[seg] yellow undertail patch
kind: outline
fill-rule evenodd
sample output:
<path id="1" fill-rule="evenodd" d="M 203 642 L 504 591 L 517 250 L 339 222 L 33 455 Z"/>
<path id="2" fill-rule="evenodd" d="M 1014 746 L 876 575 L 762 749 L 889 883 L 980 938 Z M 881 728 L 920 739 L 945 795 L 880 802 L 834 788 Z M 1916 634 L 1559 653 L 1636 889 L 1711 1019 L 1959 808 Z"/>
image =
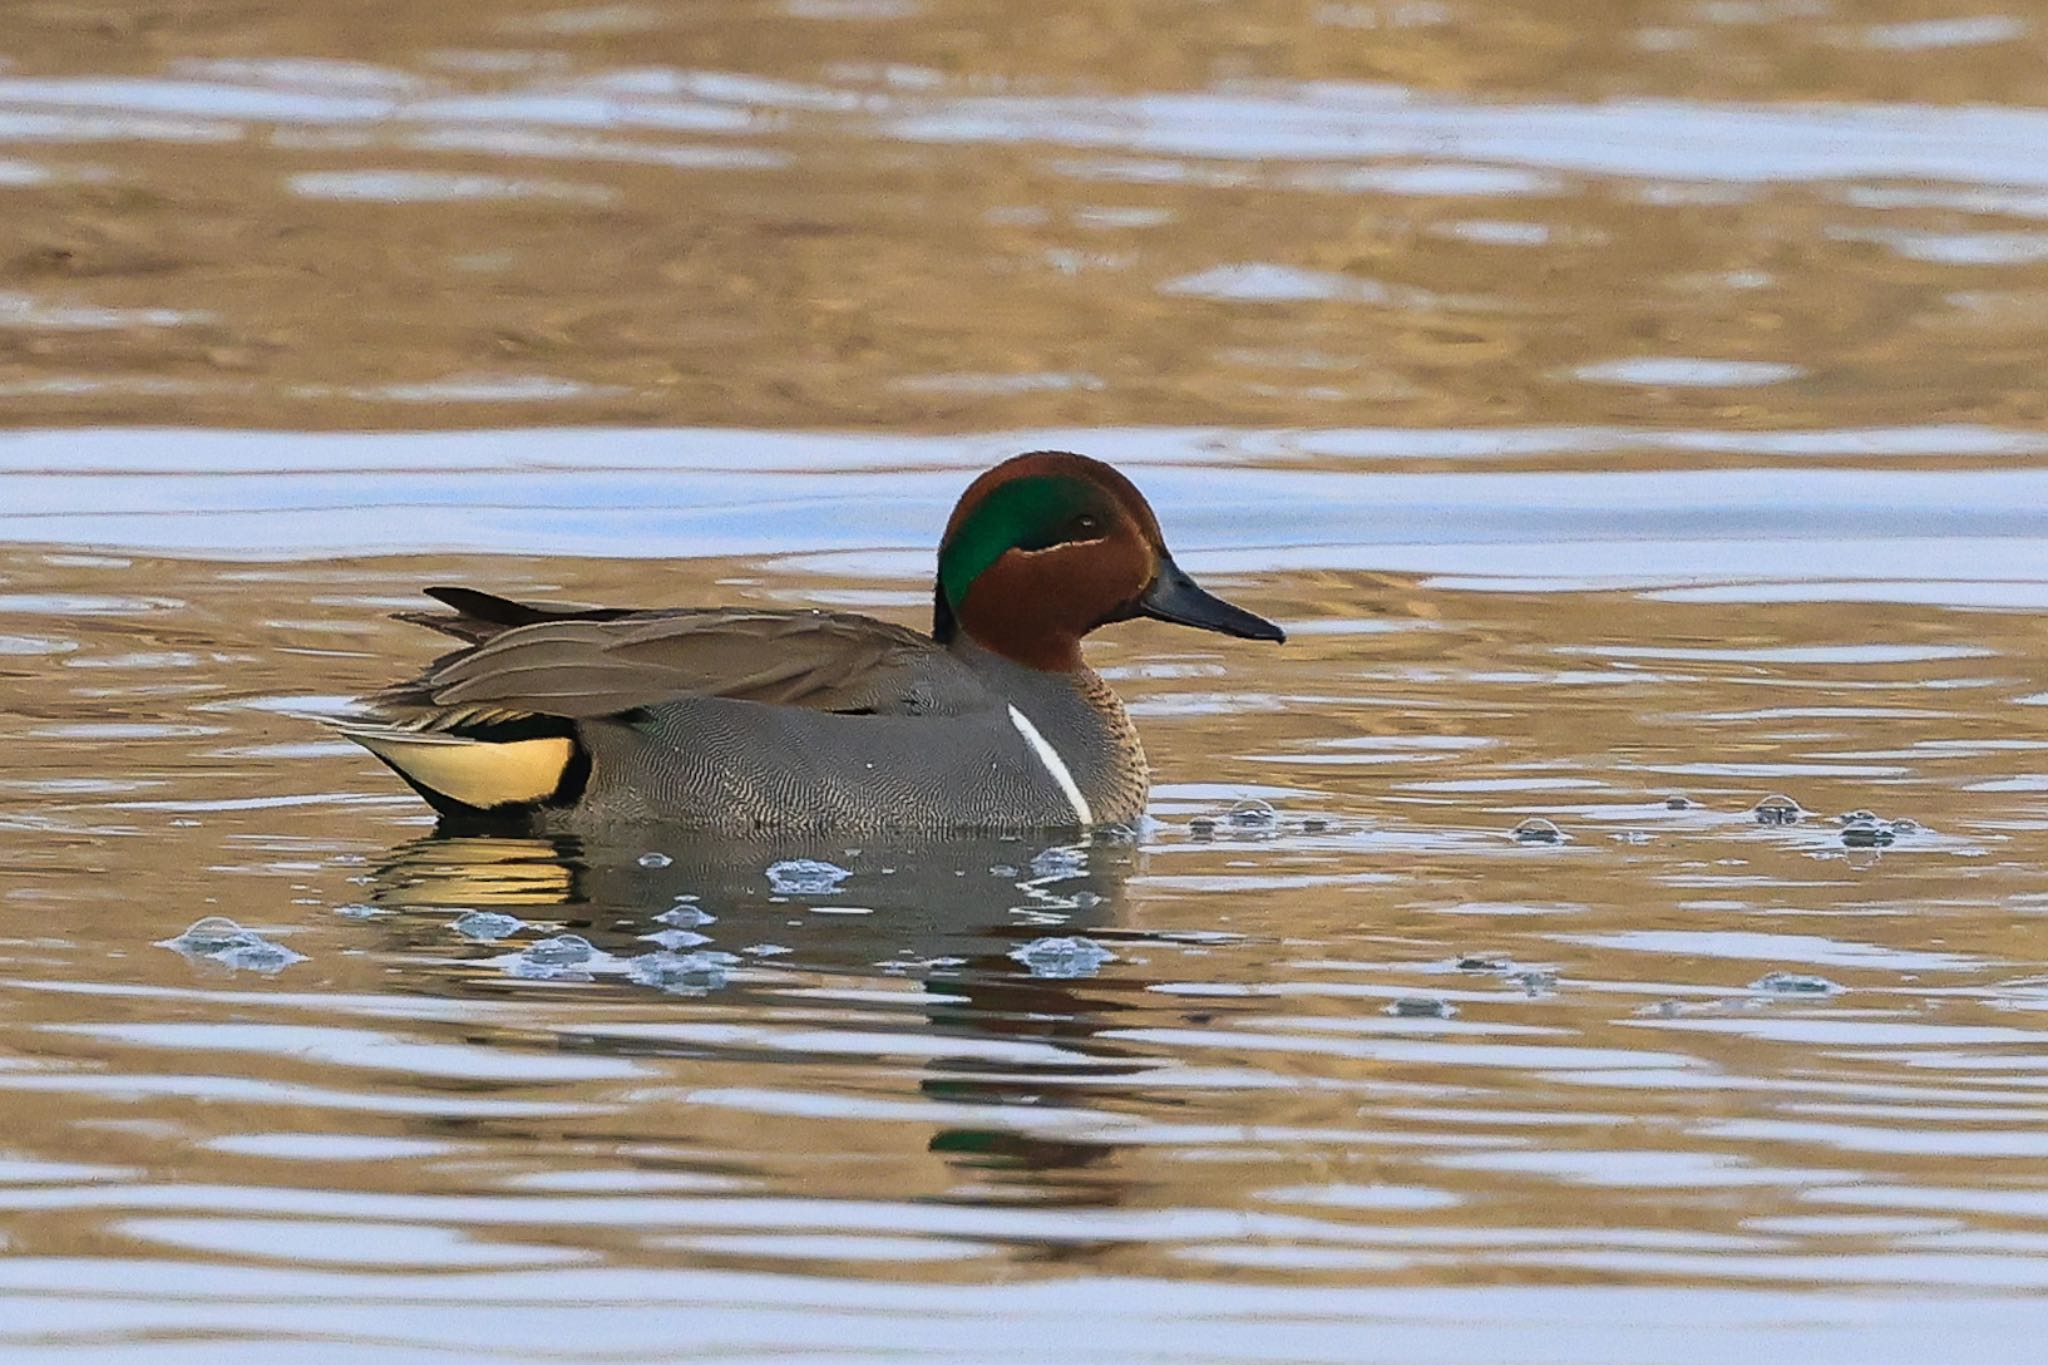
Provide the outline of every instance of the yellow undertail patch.
<path id="1" fill-rule="evenodd" d="M 492 742 L 451 735 L 372 727 L 341 727 L 342 733 L 418 784 L 462 804 L 482 809 L 540 801 L 556 792 L 574 750 L 573 742 L 567 737 L 546 737 L 506 742 Z"/>

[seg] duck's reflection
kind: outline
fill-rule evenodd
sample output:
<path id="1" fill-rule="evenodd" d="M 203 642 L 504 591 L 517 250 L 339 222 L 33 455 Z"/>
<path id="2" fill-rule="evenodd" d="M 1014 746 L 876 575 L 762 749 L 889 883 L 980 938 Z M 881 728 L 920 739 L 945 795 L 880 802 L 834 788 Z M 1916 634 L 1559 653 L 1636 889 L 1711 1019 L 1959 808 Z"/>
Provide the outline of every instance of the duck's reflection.
<path id="1" fill-rule="evenodd" d="M 958 968 L 971 963 L 1011 976 L 1086 970 L 1057 955 L 1027 964 L 1006 955 L 1035 940 L 1115 929 L 1125 884 L 1141 852 L 1126 842 L 1057 845 L 993 838 L 910 844 L 779 841 L 774 844 L 702 840 L 651 847 L 648 838 L 434 836 L 401 845 L 374 871 L 372 904 L 392 914 L 392 932 L 422 945 L 448 942 L 446 919 L 477 908 L 508 914 L 555 932 L 579 933 L 607 953 L 628 957 L 649 951 L 676 906 L 696 906 L 711 919 L 698 928 L 711 947 L 748 957 L 747 949 L 767 944 L 789 950 L 775 965 L 834 973 Z"/>
<path id="2" fill-rule="evenodd" d="M 395 848 L 375 874 L 373 899 L 388 933 L 413 961 L 453 963 L 451 921 L 475 910 L 515 916 L 530 927 L 490 950 L 509 953 L 548 935 L 576 934 L 609 959 L 641 959 L 663 950 L 732 955 L 734 979 L 717 990 L 639 991 L 662 1010 L 755 1007 L 771 1019 L 777 1009 L 816 1009 L 820 992 L 868 991 L 877 977 L 919 981 L 925 1030 L 962 1041 L 961 1051 L 926 1062 L 919 1093 L 952 1111 L 962 1106 L 1075 1111 L 1117 1091 L 1113 1077 L 1150 1072 L 1158 1060 L 1131 1045 L 1099 1036 L 1133 1006 L 1133 993 L 1096 980 L 1089 945 L 1067 952 L 1060 940 L 1093 938 L 1124 952 L 1125 887 L 1144 854 L 1130 842 L 1101 839 L 1073 846 L 998 837 L 911 843 L 668 841 L 652 846 L 647 838 L 503 838 L 436 835 Z M 927 1144 L 979 1188 L 1017 1186 L 1016 1197 L 1088 1204 L 1117 1203 L 1117 1183 L 1099 1176 L 1117 1148 L 1094 1137 L 1047 1136 L 1039 1123 L 1005 1124 L 992 1112 L 990 1124 L 940 1127 Z M 459 971 L 440 971 L 417 985 L 441 993 L 506 989 L 510 982 L 477 972 L 472 951 Z"/>

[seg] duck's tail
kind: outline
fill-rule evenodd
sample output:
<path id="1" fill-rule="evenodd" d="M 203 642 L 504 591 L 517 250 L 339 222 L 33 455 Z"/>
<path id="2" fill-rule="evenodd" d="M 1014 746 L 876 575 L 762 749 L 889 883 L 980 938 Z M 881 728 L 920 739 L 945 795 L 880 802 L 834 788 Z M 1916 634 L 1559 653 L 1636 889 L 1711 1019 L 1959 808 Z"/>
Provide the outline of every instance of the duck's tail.
<path id="1" fill-rule="evenodd" d="M 580 747 L 569 733 L 498 738 L 410 728 L 352 717 L 324 719 L 331 728 L 369 751 L 393 770 L 443 815 L 474 815 L 561 800 L 566 789 L 577 784 Z"/>

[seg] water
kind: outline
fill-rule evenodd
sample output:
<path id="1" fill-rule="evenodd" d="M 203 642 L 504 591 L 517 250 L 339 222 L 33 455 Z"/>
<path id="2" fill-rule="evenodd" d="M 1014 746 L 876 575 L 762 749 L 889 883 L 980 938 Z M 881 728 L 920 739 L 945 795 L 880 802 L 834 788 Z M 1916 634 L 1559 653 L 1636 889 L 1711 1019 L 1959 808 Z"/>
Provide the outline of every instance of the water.
<path id="1" fill-rule="evenodd" d="M 2046 1311 L 2048 735 L 2048 510 L 2038 363 L 2048 331 L 2043 6 L 1954 14 L 1821 4 L 1565 9 L 1500 3 L 1042 7 L 1017 20 L 948 0 L 577 6 L 497 2 L 407 8 L 401 21 L 259 3 L 162 22 L 123 7 L 23 6 L 0 35 L 0 1015 L 0 1355 L 27 1362 L 861 1359 L 1634 1362 L 2028 1360 Z M 428 658 L 434 640 L 386 617 L 438 581 L 583 601 L 834 606 L 919 621 L 938 527 L 974 470 L 1041 444 L 1086 449 L 1133 470 L 1190 570 L 1291 631 L 1277 650 L 1133 623 L 1091 648 L 1140 721 L 1157 773 L 1150 828 L 1134 843 L 445 839 L 388 773 L 305 719 Z"/>

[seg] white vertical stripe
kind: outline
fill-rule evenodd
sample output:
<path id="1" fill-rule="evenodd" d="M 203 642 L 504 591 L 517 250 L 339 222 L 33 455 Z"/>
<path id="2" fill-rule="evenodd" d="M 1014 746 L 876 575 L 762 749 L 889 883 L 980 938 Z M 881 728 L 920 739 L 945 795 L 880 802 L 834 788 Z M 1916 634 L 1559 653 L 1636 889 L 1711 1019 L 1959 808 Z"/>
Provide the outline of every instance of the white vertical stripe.
<path id="1" fill-rule="evenodd" d="M 1094 819 L 1090 806 L 1058 752 L 1023 713 L 1012 704 L 1008 709 L 1011 722 L 1035 753 L 1061 790 L 1078 820 L 1082 825 L 1093 825 Z"/>

